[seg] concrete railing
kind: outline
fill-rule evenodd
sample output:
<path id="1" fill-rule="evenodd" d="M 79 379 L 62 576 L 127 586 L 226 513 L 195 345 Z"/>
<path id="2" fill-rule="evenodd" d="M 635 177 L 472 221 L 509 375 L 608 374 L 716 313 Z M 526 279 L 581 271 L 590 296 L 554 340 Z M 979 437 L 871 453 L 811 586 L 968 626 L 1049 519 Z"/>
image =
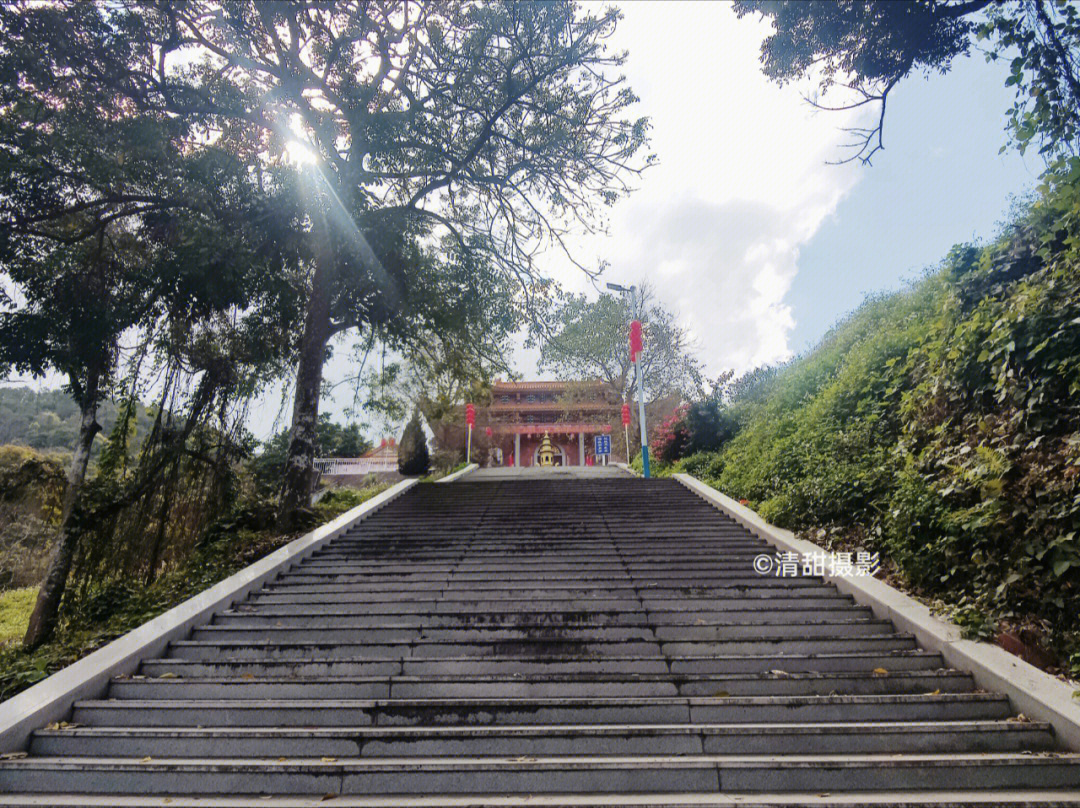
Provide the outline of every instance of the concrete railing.
<path id="1" fill-rule="evenodd" d="M 961 629 L 934 616 L 926 606 L 872 576 L 827 575 L 823 578 L 842 592 L 851 595 L 857 603 L 869 607 L 877 618 L 891 620 L 899 631 L 911 633 L 922 647 L 941 654 L 946 664 L 956 669 L 970 672 L 980 687 L 1007 695 L 1014 709 L 1028 718 L 1048 722 L 1061 742 L 1073 750 L 1080 750 L 1080 703 L 1073 696 L 1076 686 L 1044 672 L 997 646 L 963 638 Z M 752 510 L 687 474 L 674 474 L 676 479 L 754 534 L 784 552 L 793 552 L 800 557 L 825 553 L 824 549 L 814 543 L 796 538 L 793 533 L 769 524 Z"/>
<path id="2" fill-rule="evenodd" d="M 371 473 L 390 472 L 398 472 L 398 462 L 396 458 L 386 459 L 360 457 L 362 458 L 318 458 L 314 460 L 314 468 L 324 476 L 345 475 L 359 475 Z"/>
<path id="3" fill-rule="evenodd" d="M 184 638 L 193 627 L 205 623 L 216 613 L 239 601 L 418 483 L 412 478 L 398 484 L 272 553 L 26 690 L 0 705 L 0 753 L 21 751 L 26 747 L 31 733 L 45 725 L 67 718 L 75 701 L 103 697 L 113 676 L 134 673 L 142 660 L 158 656 L 171 641 Z"/>

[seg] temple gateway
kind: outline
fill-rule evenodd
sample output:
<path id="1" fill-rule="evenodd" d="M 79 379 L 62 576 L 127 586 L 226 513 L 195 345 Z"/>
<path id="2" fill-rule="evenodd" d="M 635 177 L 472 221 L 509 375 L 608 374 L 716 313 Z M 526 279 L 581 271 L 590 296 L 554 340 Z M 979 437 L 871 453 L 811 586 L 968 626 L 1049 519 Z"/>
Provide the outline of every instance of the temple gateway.
<path id="1" fill-rule="evenodd" d="M 594 437 L 599 434 L 611 433 L 620 416 L 620 404 L 612 400 L 601 381 L 541 381 L 507 382 L 497 380 L 493 385 L 490 406 L 478 408 L 477 429 L 491 429 L 489 465 L 532 466 L 541 465 L 541 447 L 545 450 L 543 459 L 554 465 L 588 465 L 594 463 Z M 618 442 L 613 440 L 613 451 Z"/>

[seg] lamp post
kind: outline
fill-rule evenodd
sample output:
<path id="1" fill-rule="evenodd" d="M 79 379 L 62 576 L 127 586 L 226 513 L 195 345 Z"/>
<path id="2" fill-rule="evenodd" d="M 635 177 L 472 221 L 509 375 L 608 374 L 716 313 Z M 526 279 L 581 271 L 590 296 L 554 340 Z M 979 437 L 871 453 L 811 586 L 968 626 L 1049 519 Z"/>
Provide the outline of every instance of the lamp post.
<path id="1" fill-rule="evenodd" d="M 646 429 L 644 384 L 641 363 L 642 343 L 641 326 L 637 312 L 638 303 L 635 286 L 626 287 L 610 282 L 606 284 L 608 289 L 630 295 L 632 313 L 634 318 L 631 324 L 630 341 L 631 358 L 636 370 L 639 405 L 639 416 L 643 475 L 646 479 L 650 477 L 650 468 Z"/>
<path id="2" fill-rule="evenodd" d="M 471 436 L 473 427 L 475 424 L 475 406 L 471 403 L 466 403 L 466 410 L 467 438 L 467 444 L 466 463 L 471 463 Z"/>
<path id="3" fill-rule="evenodd" d="M 621 418 L 624 429 L 624 436 L 627 462 L 629 462 L 630 458 L 628 432 L 628 427 L 630 423 L 630 409 L 629 404 L 623 402 L 622 407 Z"/>

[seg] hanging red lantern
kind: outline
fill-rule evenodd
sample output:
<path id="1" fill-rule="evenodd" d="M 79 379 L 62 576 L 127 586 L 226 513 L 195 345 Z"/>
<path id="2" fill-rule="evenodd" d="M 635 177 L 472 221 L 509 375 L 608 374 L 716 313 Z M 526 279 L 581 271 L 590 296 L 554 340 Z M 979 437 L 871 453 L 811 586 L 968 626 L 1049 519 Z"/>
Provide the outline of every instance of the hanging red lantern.
<path id="1" fill-rule="evenodd" d="M 492 438 L 493 432 L 491 427 L 490 426 L 485 428 L 485 433 L 488 439 Z"/>
<path id="2" fill-rule="evenodd" d="M 475 408 L 473 404 L 469 403 L 466 406 L 466 421 L 467 425 L 471 426 L 475 426 Z"/>
<path id="3" fill-rule="evenodd" d="M 624 403 L 622 406 L 622 425 L 627 426 L 631 423 L 630 409 L 629 404 Z"/>
<path id="4" fill-rule="evenodd" d="M 631 361 L 636 362 L 639 354 L 643 351 L 642 330 L 641 321 L 635 320 L 630 323 L 630 332 L 629 337 Z"/>

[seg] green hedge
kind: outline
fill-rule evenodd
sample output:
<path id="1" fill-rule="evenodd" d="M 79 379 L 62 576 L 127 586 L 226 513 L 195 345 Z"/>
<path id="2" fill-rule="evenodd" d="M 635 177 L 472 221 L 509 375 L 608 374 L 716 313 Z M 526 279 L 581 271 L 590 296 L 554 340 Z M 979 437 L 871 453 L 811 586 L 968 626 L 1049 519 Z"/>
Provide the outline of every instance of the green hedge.
<path id="1" fill-rule="evenodd" d="M 990 634 L 998 624 L 1031 628 L 1080 673 L 1080 307 L 1080 160 L 1046 185 L 1030 208 L 995 244 L 954 247 L 940 269 L 903 292 L 870 300 L 829 334 L 814 351 L 769 374 L 730 405 L 740 430 L 719 452 L 688 457 L 678 465 L 732 496 L 747 500 L 769 521 L 831 542 L 877 550 L 888 556 L 901 580 L 915 592 L 944 602 L 973 633 Z"/>

